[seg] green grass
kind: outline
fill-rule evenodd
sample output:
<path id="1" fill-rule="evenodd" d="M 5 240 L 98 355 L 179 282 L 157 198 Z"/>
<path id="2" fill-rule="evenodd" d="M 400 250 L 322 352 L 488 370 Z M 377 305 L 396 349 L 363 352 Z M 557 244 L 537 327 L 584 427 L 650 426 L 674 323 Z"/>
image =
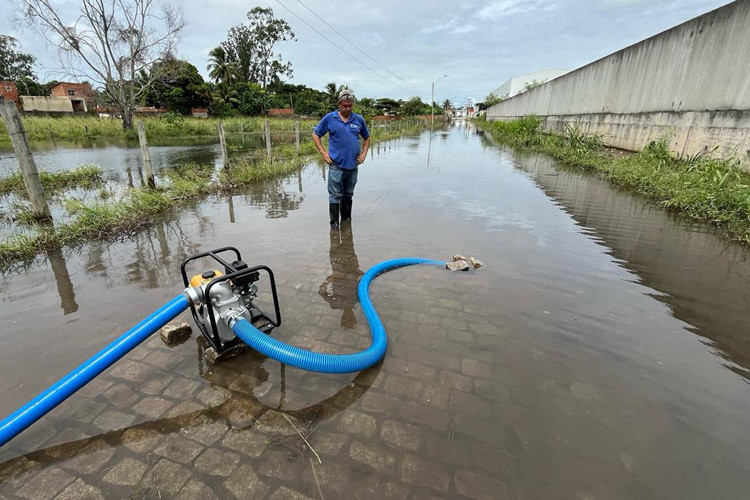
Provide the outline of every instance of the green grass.
<path id="1" fill-rule="evenodd" d="M 58 172 L 49 173 L 43 171 L 39 173 L 40 180 L 46 193 L 68 188 L 73 187 L 92 188 L 102 184 L 101 170 L 98 166 L 92 165 L 82 165 L 71 170 Z M 21 172 L 17 172 L 8 177 L 0 179 L 0 195 L 12 192 L 25 193 L 26 189 Z"/>
<path id="2" fill-rule="evenodd" d="M 491 122 L 477 121 L 478 125 L 489 132 L 500 142 L 514 147 L 548 154 L 567 164 L 601 174 L 612 182 L 645 196 L 670 211 L 680 213 L 690 218 L 715 225 L 721 228 L 729 238 L 750 244 L 750 174 L 740 170 L 739 158 L 717 158 L 707 154 L 700 154 L 679 158 L 671 154 L 665 140 L 651 142 L 640 153 L 624 156 L 616 156 L 604 149 L 601 137 L 583 134 L 578 129 L 569 127 L 562 135 L 544 134 L 540 131 L 541 118 L 534 116 L 528 116 L 518 120 L 507 122 Z"/>
<path id="3" fill-rule="evenodd" d="M 27 116 L 23 118 L 24 127 L 30 140 L 48 140 L 52 139 L 79 140 L 90 138 L 120 138 L 137 139 L 137 130 L 123 131 L 121 119 L 101 119 L 97 117 L 49 117 Z M 203 119 L 170 114 L 162 117 L 143 117 L 147 137 L 217 136 L 219 120 L 215 118 Z M 224 129 L 226 133 L 260 133 L 263 129 L 265 117 L 234 117 L 224 120 Z M 292 133 L 294 124 L 292 119 L 270 118 L 270 127 L 274 133 L 283 130 Z M 306 135 L 317 122 L 310 120 L 301 120 L 300 125 L 301 134 Z M 11 141 L 4 124 L 0 119 L 0 141 Z"/>
<path id="4" fill-rule="evenodd" d="M 152 217 L 165 213 L 183 204 L 229 188 L 252 184 L 265 179 L 286 175 L 297 170 L 319 155 L 312 141 L 301 143 L 301 151 L 298 155 L 294 144 L 285 144 L 272 148 L 272 161 L 266 157 L 264 149 L 261 156 L 250 154 L 232 158 L 228 172 L 221 172 L 218 179 L 212 180 L 213 168 L 188 164 L 167 173 L 168 185 L 154 189 L 131 189 L 121 200 L 84 203 L 78 199 L 65 201 L 65 208 L 73 218 L 70 222 L 54 226 L 47 224 L 34 224 L 35 234 L 15 234 L 0 243 L 0 265 L 7 265 L 16 262 L 28 262 L 34 259 L 38 253 L 64 246 L 71 246 L 95 239 L 103 240 L 129 234 L 151 224 Z M 394 130 L 375 129 L 372 134 L 372 143 L 390 140 L 406 134 L 419 132 L 423 127 L 415 126 Z"/>

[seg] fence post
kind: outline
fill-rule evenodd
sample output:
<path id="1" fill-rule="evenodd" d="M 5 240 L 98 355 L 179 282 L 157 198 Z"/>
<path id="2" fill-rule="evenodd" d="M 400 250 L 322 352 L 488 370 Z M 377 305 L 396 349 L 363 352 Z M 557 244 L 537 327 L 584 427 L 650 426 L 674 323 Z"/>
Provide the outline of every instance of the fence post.
<path id="1" fill-rule="evenodd" d="M 268 159 L 271 160 L 272 157 L 271 152 L 271 142 L 270 123 L 269 119 L 265 119 L 265 126 L 266 146 Z"/>
<path id="2" fill-rule="evenodd" d="M 14 102 L 10 101 L 0 102 L 0 113 L 12 142 L 17 160 L 21 169 L 23 179 L 31 203 L 34 216 L 38 218 L 50 218 L 50 212 L 44 194 L 37 167 L 30 150 L 27 136 L 19 113 Z"/>
<path id="3" fill-rule="evenodd" d="M 296 151 L 298 155 L 301 153 L 300 140 L 300 138 L 299 121 L 295 119 L 294 125 L 295 137 Z"/>
<path id="4" fill-rule="evenodd" d="M 141 152 L 145 171 L 146 171 L 147 183 L 149 187 L 154 188 L 155 186 L 155 180 L 149 153 L 144 122 L 140 118 L 137 122 L 138 134 Z"/>
<path id="5" fill-rule="evenodd" d="M 228 169 L 229 167 L 227 148 L 226 143 L 224 130 L 223 125 L 223 120 L 220 120 L 218 126 L 221 153 L 222 161 L 222 165 L 224 169 Z"/>

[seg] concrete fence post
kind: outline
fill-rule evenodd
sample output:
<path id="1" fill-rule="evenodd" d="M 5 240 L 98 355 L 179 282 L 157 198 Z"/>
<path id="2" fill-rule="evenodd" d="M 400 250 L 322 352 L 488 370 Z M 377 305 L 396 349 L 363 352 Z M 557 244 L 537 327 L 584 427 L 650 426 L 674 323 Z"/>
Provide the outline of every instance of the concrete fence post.
<path id="1" fill-rule="evenodd" d="M 271 142 L 270 123 L 269 119 L 265 119 L 265 130 L 266 142 L 267 156 L 270 161 L 272 157 L 271 150 Z"/>
<path id="2" fill-rule="evenodd" d="M 229 167 L 227 148 L 223 124 L 223 120 L 220 120 L 218 126 L 219 138 L 220 142 L 220 146 L 222 161 L 222 167 L 227 170 Z"/>
<path id="3" fill-rule="evenodd" d="M 155 188 L 155 181 L 154 174 L 150 158 L 147 141 L 144 122 L 139 119 L 137 123 L 138 134 L 143 163 L 146 174 L 148 187 Z"/>
<path id="4" fill-rule="evenodd" d="M 300 138 L 299 120 L 295 119 L 294 124 L 295 139 L 296 151 L 298 155 L 301 153 Z"/>
<path id="5" fill-rule="evenodd" d="M 0 102 L 0 113 L 10 136 L 16 157 L 20 166 L 25 186 L 31 203 L 34 216 L 38 218 L 50 218 L 50 212 L 44 194 L 37 167 L 31 153 L 26 133 L 19 113 L 14 102 L 10 101 Z"/>

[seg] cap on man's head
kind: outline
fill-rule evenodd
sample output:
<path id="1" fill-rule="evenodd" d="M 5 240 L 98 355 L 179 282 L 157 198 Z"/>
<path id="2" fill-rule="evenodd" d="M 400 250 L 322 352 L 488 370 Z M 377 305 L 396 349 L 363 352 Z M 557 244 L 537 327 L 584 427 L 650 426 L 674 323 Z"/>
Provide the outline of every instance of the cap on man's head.
<path id="1" fill-rule="evenodd" d="M 341 89 L 338 95 L 338 101 L 336 102 L 349 101 L 354 101 L 355 97 L 354 93 L 351 89 L 345 87 L 345 88 Z"/>

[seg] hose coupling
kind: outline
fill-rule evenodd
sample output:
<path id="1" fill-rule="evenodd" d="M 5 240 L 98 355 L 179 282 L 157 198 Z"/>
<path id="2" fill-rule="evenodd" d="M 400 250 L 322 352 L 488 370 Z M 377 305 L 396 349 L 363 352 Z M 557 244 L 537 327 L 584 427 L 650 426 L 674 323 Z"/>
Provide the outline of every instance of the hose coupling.
<path id="1" fill-rule="evenodd" d="M 183 294 L 193 306 L 197 306 L 203 301 L 204 291 L 202 287 L 187 287 L 183 292 Z"/>

